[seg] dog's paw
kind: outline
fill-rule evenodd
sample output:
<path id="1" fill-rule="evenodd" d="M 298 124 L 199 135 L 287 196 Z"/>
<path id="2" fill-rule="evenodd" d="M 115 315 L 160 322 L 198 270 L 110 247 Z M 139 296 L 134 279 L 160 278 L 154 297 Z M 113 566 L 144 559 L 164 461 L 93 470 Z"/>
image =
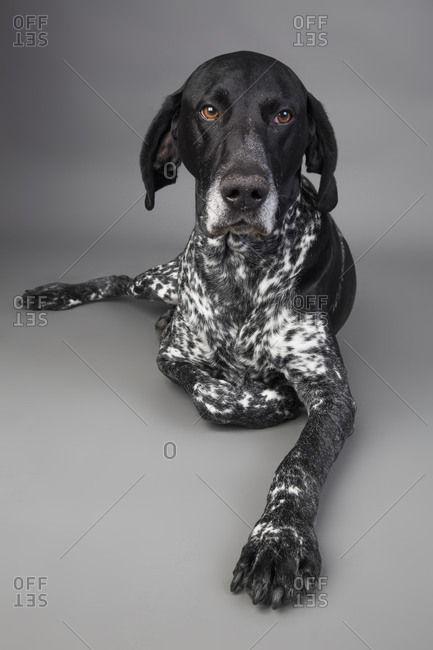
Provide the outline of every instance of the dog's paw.
<path id="1" fill-rule="evenodd" d="M 203 419 L 221 424 L 232 422 L 236 411 L 236 402 L 235 387 L 225 380 L 209 377 L 202 378 L 193 386 L 192 397 L 193 401 L 200 415 Z"/>
<path id="2" fill-rule="evenodd" d="M 76 306 L 82 304 L 82 300 L 76 294 L 75 285 L 59 282 L 39 286 L 31 290 L 26 290 L 22 295 L 23 307 L 28 310 L 32 311 L 49 310 L 65 310 Z"/>
<path id="3" fill-rule="evenodd" d="M 292 387 L 278 390 L 259 383 L 237 386 L 224 380 L 209 377 L 205 380 L 201 380 L 194 386 L 192 396 L 193 401 L 202 418 L 220 424 L 234 424 L 252 428 L 263 428 L 273 426 L 298 416 L 299 410 L 299 402 Z"/>
<path id="4" fill-rule="evenodd" d="M 270 605 L 275 609 L 290 603 L 309 593 L 315 591 L 321 568 L 321 558 L 313 525 L 298 521 L 289 525 L 274 524 L 270 521 L 263 518 L 257 524 L 253 530 L 247 543 L 242 550 L 240 558 L 234 570 L 231 591 L 236 592 L 244 588 L 251 597 L 254 604 Z"/>

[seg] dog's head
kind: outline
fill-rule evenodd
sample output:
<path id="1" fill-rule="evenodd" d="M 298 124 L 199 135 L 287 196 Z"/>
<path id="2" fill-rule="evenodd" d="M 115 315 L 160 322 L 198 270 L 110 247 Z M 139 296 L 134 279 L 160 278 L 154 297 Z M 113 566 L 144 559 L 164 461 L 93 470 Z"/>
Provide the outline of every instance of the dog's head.
<path id="1" fill-rule="evenodd" d="M 322 174 L 316 206 L 320 212 L 329 212 L 337 203 L 337 190 L 334 175 L 337 159 L 337 146 L 333 130 L 321 103 L 310 94 L 299 79 L 287 66 L 272 58 L 251 52 L 238 52 L 220 56 L 204 63 L 190 76 L 181 89 L 167 97 L 147 132 L 140 156 L 141 171 L 147 194 L 145 204 L 148 210 L 153 209 L 155 191 L 176 181 L 177 168 L 182 162 L 196 179 L 197 216 L 201 229 L 211 238 L 231 232 L 262 238 L 270 234 L 276 225 L 277 215 L 284 212 L 297 196 L 302 161 L 305 154 L 307 171 Z"/>

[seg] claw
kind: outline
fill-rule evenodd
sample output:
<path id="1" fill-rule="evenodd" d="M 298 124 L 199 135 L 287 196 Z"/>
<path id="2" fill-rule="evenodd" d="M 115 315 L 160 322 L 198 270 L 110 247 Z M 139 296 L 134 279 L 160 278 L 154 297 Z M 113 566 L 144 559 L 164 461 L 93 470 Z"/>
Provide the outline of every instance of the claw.
<path id="1" fill-rule="evenodd" d="M 272 599 L 271 606 L 274 610 L 278 608 L 283 604 L 284 588 L 280 586 L 275 588 L 272 595 Z"/>
<path id="2" fill-rule="evenodd" d="M 232 593 L 234 593 L 239 590 L 240 590 L 243 577 L 244 573 L 243 569 L 242 569 L 236 573 L 233 578 L 231 584 L 230 589 Z"/>

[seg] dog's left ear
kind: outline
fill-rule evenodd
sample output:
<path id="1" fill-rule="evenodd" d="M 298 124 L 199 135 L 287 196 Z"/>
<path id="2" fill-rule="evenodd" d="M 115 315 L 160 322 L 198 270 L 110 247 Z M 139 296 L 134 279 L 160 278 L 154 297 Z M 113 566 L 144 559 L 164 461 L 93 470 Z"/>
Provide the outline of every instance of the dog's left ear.
<path id="1" fill-rule="evenodd" d="M 310 133 L 310 139 L 305 152 L 307 171 L 321 174 L 320 184 L 318 193 L 317 208 L 322 213 L 329 212 L 337 205 L 338 197 L 336 182 L 334 176 L 337 160 L 337 145 L 333 128 L 321 103 L 311 94 L 307 92 L 307 108 Z"/>
<path id="2" fill-rule="evenodd" d="M 181 104 L 182 88 L 166 98 L 161 108 L 153 120 L 148 130 L 143 143 L 140 155 L 140 165 L 142 176 L 146 191 L 145 206 L 148 210 L 152 210 L 155 202 L 154 196 L 156 191 L 168 185 L 176 182 L 177 176 L 177 169 L 181 163 L 177 145 L 177 126 Z"/>

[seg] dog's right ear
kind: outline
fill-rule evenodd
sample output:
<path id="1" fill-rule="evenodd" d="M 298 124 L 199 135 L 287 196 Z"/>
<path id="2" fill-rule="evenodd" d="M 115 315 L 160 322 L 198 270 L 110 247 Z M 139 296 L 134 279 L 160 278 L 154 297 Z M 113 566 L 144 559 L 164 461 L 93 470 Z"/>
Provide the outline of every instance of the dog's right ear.
<path id="1" fill-rule="evenodd" d="M 307 93 L 307 107 L 311 136 L 310 141 L 305 151 L 306 159 L 307 171 L 321 174 L 321 178 L 317 200 L 317 209 L 323 213 L 329 212 L 337 206 L 338 198 L 337 186 L 334 175 L 337 162 L 337 145 L 333 128 L 323 106 L 311 93 Z"/>
<path id="2" fill-rule="evenodd" d="M 177 174 L 177 169 L 181 163 L 177 145 L 177 126 L 181 104 L 183 87 L 166 98 L 161 108 L 153 120 L 148 130 L 143 143 L 140 155 L 140 168 L 146 191 L 145 206 L 148 210 L 152 210 L 155 202 L 154 196 L 156 191 L 168 185 L 176 182 Z"/>

